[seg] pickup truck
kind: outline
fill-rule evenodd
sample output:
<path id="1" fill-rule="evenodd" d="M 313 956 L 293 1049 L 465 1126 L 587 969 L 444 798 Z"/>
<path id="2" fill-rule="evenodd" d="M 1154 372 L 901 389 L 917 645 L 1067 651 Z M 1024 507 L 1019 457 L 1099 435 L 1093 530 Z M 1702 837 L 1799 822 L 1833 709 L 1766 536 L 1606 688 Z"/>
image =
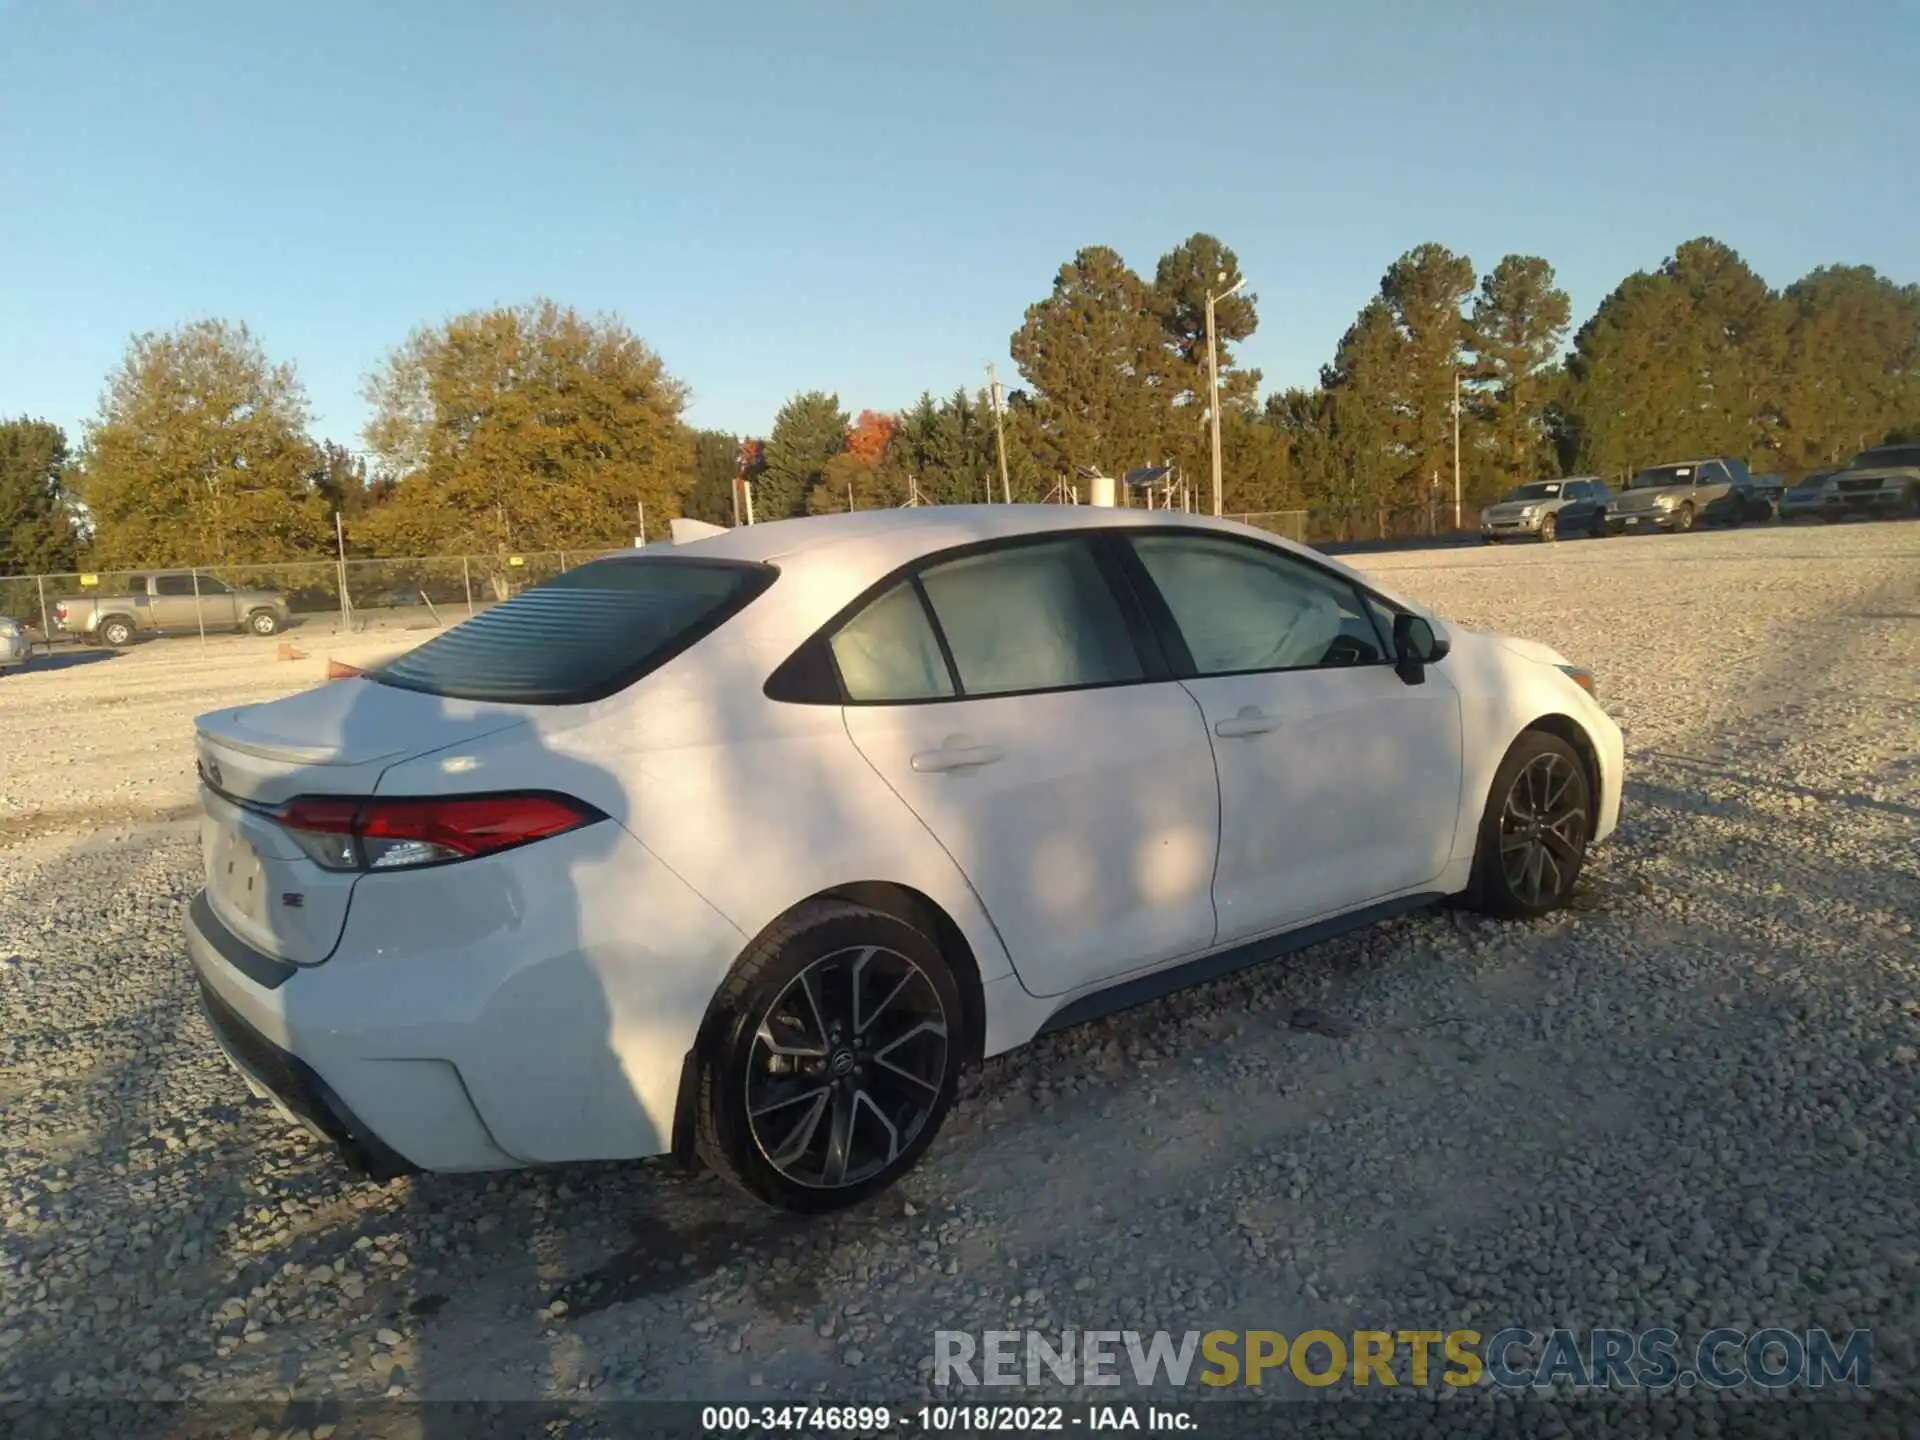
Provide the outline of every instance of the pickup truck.
<path id="1" fill-rule="evenodd" d="M 273 590 L 236 590 L 205 574 L 177 571 L 133 575 L 127 593 L 90 595 L 60 599 L 52 609 L 56 629 L 85 642 L 123 647 L 141 635 L 200 630 L 241 630 L 268 637 L 285 628 L 289 618 L 285 598 Z"/>

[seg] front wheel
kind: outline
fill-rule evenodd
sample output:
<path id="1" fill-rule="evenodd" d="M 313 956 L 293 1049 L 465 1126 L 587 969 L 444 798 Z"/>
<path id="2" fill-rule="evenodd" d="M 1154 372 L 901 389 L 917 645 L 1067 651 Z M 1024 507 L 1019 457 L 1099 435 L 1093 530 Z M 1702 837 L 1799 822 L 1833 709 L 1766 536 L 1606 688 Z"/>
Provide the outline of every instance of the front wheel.
<path id="1" fill-rule="evenodd" d="M 1506 918 L 1536 918 L 1560 906 L 1571 892 L 1584 863 L 1594 801 L 1584 763 L 1564 739 L 1542 731 L 1526 731 L 1516 740 L 1496 773 L 1478 832 L 1471 897 L 1477 909 Z"/>
<path id="2" fill-rule="evenodd" d="M 1686 533 L 1693 528 L 1695 520 L 1695 513 L 1691 504 L 1683 504 L 1676 513 L 1673 526 L 1676 533 Z"/>
<path id="3" fill-rule="evenodd" d="M 1554 515 L 1549 514 L 1542 519 L 1539 531 L 1540 541 L 1551 543 L 1557 539 L 1557 521 Z"/>
<path id="4" fill-rule="evenodd" d="M 272 611 L 263 610 L 254 612 L 249 618 L 248 626 L 252 633 L 262 636 L 272 636 L 280 630 L 281 626 L 278 616 Z"/>
<path id="5" fill-rule="evenodd" d="M 826 901 L 806 904 L 741 958 L 721 992 L 719 1015 L 698 1058 L 696 1145 L 710 1168 L 765 1203 L 790 1210 L 820 1212 L 854 1204 L 892 1184 L 913 1166 L 935 1137 L 955 1094 L 964 1047 L 961 1001 L 953 973 L 931 938 L 893 915 L 844 902 Z"/>

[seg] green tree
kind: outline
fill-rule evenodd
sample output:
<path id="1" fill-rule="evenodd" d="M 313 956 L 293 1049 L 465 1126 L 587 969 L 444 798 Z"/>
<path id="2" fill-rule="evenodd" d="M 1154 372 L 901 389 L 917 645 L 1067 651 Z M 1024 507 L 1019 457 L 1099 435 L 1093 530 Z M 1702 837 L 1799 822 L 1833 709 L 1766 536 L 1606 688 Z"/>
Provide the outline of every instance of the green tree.
<path id="1" fill-rule="evenodd" d="M 1323 370 L 1324 422 L 1329 440 L 1325 486 L 1318 502 L 1327 523 L 1344 539 L 1370 520 L 1385 534 L 1389 509 L 1408 500 L 1405 485 L 1415 429 L 1406 392 L 1411 344 L 1384 297 L 1375 297 L 1363 309 L 1343 337 L 1332 365 Z"/>
<path id="2" fill-rule="evenodd" d="M 1481 424 L 1481 442 L 1492 461 L 1500 487 L 1559 467 L 1548 422 L 1548 407 L 1558 396 L 1561 382 L 1557 356 L 1568 330 L 1571 314 L 1569 296 L 1557 287 L 1552 266 L 1540 257 L 1508 255 L 1484 277 L 1469 320 L 1470 343 L 1475 353 L 1476 408 Z"/>
<path id="3" fill-rule="evenodd" d="M 46 421 L 23 418 L 0 423 L 0 575 L 69 572 L 78 564 L 79 538 L 67 486 L 68 448 L 64 430 Z"/>
<path id="4" fill-rule="evenodd" d="M 1152 288 L 1152 306 L 1173 352 L 1171 366 L 1177 408 L 1169 455 L 1191 481 L 1210 473 L 1210 433 L 1206 422 L 1209 394 L 1206 301 L 1208 293 L 1222 295 L 1244 279 L 1234 252 L 1211 234 L 1195 233 L 1159 259 Z M 1255 410 L 1260 371 L 1238 369 L 1231 346 L 1250 337 L 1257 330 L 1257 296 L 1243 289 L 1216 302 L 1215 313 L 1219 383 L 1223 416 L 1223 484 L 1232 477 L 1225 457 L 1237 448 L 1226 436 L 1226 428 L 1235 428 L 1242 452 L 1262 439 Z M 1248 480 L 1248 500 L 1260 489 L 1260 483 Z M 1243 464 L 1253 457 L 1250 451 L 1237 456 Z"/>
<path id="5" fill-rule="evenodd" d="M 1022 327 L 1012 336 L 1011 353 L 1032 390 L 1037 437 L 1045 449 L 1042 462 L 1059 472 L 1092 466 L 1112 475 L 1166 457 L 1174 431 L 1174 407 L 1181 385 L 1151 289 L 1109 247 L 1086 247 L 1060 269 L 1049 297 L 1029 307 Z"/>
<path id="6" fill-rule="evenodd" d="M 398 554 L 477 546 L 537 549 L 620 542 L 634 533 L 637 505 L 644 504 L 649 524 L 661 524 L 679 513 L 692 476 L 692 439 L 681 419 L 687 392 L 655 353 L 616 317 L 589 318 L 548 299 L 521 306 L 472 313 L 414 332 L 368 381 L 367 394 L 376 411 L 366 431 L 368 444 L 397 483 L 392 500 L 368 516 L 367 527 Z"/>
<path id="7" fill-rule="evenodd" d="M 781 407 L 765 446 L 764 468 L 754 491 L 754 515 L 758 523 L 808 514 L 810 492 L 823 482 L 829 462 L 846 449 L 849 420 L 836 395 L 816 390 L 796 395 Z"/>
<path id="8" fill-rule="evenodd" d="M 739 437 L 726 432 L 702 429 L 692 432 L 692 476 L 683 507 L 685 516 L 713 524 L 730 525 L 734 523 L 733 486 L 741 459 L 741 442 Z"/>
<path id="9" fill-rule="evenodd" d="M 1781 390 L 1782 460 L 1793 471 L 1833 464 L 1920 418 L 1920 285 L 1899 286 L 1865 266 L 1832 266 L 1816 269 L 1789 286 L 1783 297 L 1789 312 L 1788 350 Z"/>
<path id="10" fill-rule="evenodd" d="M 1408 252 L 1390 266 L 1381 283 L 1381 296 L 1402 338 L 1396 389 L 1399 414 L 1397 437 L 1405 447 L 1405 467 L 1390 489 L 1389 504 L 1404 506 L 1424 504 L 1436 476 L 1452 473 L 1455 376 L 1462 370 L 1462 350 L 1470 337 L 1462 306 L 1475 287 L 1475 273 L 1471 261 L 1431 242 Z"/>
<path id="11" fill-rule="evenodd" d="M 100 412 L 85 431 L 81 492 L 94 524 L 89 563 L 105 566 L 235 563 L 294 558 L 326 551 L 332 534 L 328 511 L 311 482 L 314 451 L 306 433 L 308 414 L 304 392 L 291 365 L 274 365 L 245 326 L 205 319 L 172 331 L 135 336 L 120 367 L 110 376 Z"/>

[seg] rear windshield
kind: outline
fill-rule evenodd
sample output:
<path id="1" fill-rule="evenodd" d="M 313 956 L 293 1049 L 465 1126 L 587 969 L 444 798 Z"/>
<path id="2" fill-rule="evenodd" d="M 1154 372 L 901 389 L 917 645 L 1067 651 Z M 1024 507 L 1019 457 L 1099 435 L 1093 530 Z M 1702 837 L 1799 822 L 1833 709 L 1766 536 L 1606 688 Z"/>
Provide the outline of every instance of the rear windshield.
<path id="1" fill-rule="evenodd" d="M 770 584 L 776 572 L 758 564 L 650 556 L 597 560 L 529 589 L 367 674 L 379 683 L 451 698 L 531 704 L 572 704 L 598 699 L 625 687 L 711 631 Z"/>

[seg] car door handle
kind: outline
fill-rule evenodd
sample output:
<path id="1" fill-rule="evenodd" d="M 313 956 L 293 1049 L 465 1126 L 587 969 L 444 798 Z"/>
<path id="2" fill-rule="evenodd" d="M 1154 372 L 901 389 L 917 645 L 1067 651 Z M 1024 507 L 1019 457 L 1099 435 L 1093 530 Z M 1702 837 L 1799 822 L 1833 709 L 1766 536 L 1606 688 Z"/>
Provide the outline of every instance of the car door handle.
<path id="1" fill-rule="evenodd" d="M 1224 738 L 1246 737 L 1266 733 L 1278 728 L 1281 722 L 1279 717 L 1267 714 L 1252 706 L 1241 708 L 1235 716 L 1217 721 L 1214 727 L 1215 734 Z"/>
<path id="2" fill-rule="evenodd" d="M 911 756 L 911 767 L 917 773 L 935 773 L 975 768 L 994 763 L 1004 758 L 1005 750 L 997 745 L 971 745 L 950 743 L 939 749 L 922 752 Z"/>

